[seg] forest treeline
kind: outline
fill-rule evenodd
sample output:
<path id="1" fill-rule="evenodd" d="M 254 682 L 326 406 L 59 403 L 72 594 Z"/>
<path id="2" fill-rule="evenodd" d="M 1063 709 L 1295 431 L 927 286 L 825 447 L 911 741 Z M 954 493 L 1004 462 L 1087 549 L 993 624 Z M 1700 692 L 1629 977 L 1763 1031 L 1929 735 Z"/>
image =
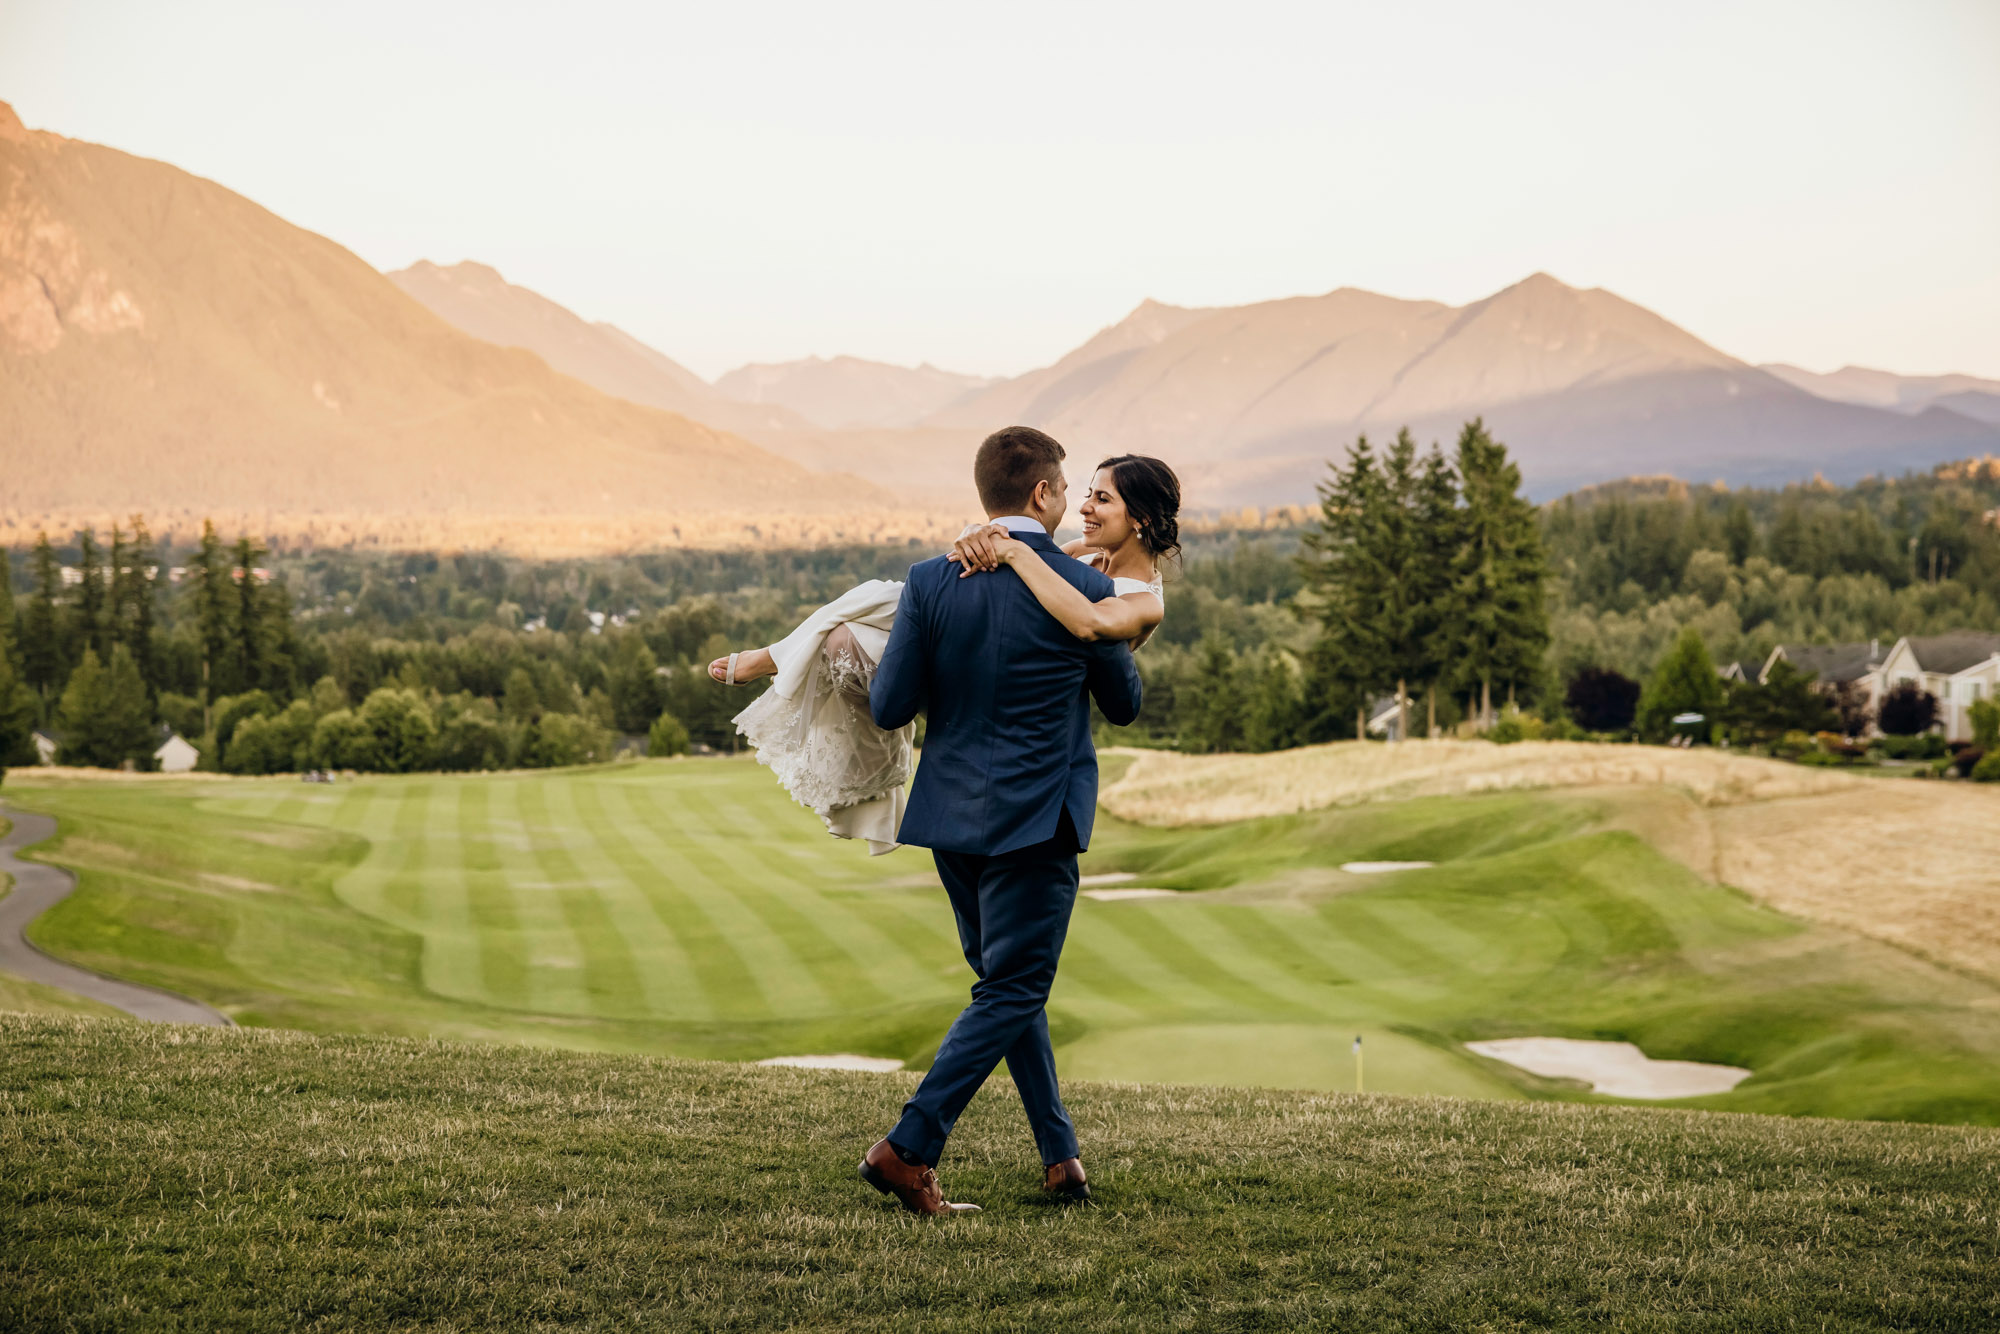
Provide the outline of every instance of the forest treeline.
<path id="1" fill-rule="evenodd" d="M 1761 662 L 1777 642 L 1826 642 L 2000 627 L 2000 465 L 1991 460 L 1839 488 L 1818 483 L 1761 491 L 1644 480 L 1594 488 L 1538 508 L 1524 501 L 1505 449 L 1471 423 L 1449 453 L 1408 439 L 1350 444 L 1329 466 L 1317 521 L 1289 531 L 1210 531 L 1190 539 L 1183 566 L 1169 575 L 1167 620 L 1139 657 L 1147 698 L 1139 723 L 1118 738 L 1191 750 L 1266 749 L 1355 735 L 1357 717 L 1402 694 L 1410 734 L 1505 710 L 1557 734 L 1604 720 L 1602 698 L 1655 677 L 1690 633 L 1713 662 Z M 267 551 L 248 536 L 208 533 L 193 550 L 160 551 L 139 521 L 7 554 L 0 614 L 0 763 L 32 760 L 31 728 L 52 730 L 73 762 L 147 764 L 164 725 L 194 741 L 208 766 L 252 773 L 303 768 L 490 768 L 584 762 L 609 755 L 620 737 L 648 736 L 658 749 L 736 746 L 730 719 L 750 696 L 709 682 L 703 665 L 731 649 L 772 642 L 809 608 L 864 579 L 896 576 L 929 552 L 914 546 L 723 552 L 666 551 L 619 559 L 536 561 L 490 555 Z"/>

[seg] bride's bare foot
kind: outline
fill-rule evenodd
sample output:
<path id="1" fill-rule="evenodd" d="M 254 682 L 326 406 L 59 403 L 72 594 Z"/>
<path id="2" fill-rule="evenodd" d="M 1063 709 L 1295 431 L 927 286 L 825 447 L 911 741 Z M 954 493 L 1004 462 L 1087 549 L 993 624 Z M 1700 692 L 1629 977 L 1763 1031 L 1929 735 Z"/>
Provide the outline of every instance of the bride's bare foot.
<path id="1" fill-rule="evenodd" d="M 777 668 L 767 648 L 755 648 L 736 654 L 735 684 L 742 684 L 766 676 L 775 675 Z M 725 656 L 710 663 L 708 669 L 709 674 L 715 681 L 726 684 L 729 680 L 729 657 Z"/>

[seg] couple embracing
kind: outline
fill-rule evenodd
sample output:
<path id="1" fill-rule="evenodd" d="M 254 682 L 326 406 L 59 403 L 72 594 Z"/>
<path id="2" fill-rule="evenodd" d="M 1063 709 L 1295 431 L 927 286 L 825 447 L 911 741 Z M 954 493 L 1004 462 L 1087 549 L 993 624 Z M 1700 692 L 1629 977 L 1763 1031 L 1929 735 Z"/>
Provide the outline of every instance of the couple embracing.
<path id="1" fill-rule="evenodd" d="M 1052 539 L 1069 506 L 1062 446 L 1038 429 L 1011 426 L 986 438 L 975 457 L 975 483 L 989 521 L 962 534 L 951 553 L 913 565 L 906 582 L 872 581 L 818 610 L 780 643 L 718 659 L 709 671 L 727 685 L 775 675 L 774 685 L 739 715 L 737 725 L 795 798 L 819 813 L 836 836 L 866 839 L 877 854 L 906 843 L 931 849 L 977 982 L 897 1124 L 865 1154 L 859 1175 L 915 1213 L 933 1215 L 977 1208 L 946 1201 L 934 1171 L 959 1114 L 1004 1057 L 1021 1098 L 1044 1165 L 1043 1189 L 1070 1201 L 1090 1197 L 1074 1127 L 1061 1101 L 1045 1012 L 1078 887 L 1077 857 L 1090 839 L 1098 787 L 1090 702 L 1115 726 L 1129 725 L 1139 713 L 1142 689 L 1132 654 L 1164 617 L 1160 566 L 1178 550 L 1179 482 L 1160 460 L 1124 455 L 1101 464 L 1079 509 L 1086 536 L 1066 549 Z M 917 714 L 927 717 L 922 762 L 905 800 Z"/>

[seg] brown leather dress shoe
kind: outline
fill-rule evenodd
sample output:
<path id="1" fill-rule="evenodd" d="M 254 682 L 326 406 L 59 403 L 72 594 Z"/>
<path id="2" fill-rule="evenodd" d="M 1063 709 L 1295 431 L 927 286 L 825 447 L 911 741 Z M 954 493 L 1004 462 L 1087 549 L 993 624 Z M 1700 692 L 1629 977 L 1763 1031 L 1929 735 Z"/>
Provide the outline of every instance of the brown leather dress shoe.
<path id="1" fill-rule="evenodd" d="M 945 1200 L 933 1170 L 923 1165 L 913 1166 L 904 1162 L 887 1140 L 883 1139 L 871 1147 L 860 1164 L 858 1171 L 861 1179 L 882 1193 L 894 1195 L 905 1209 L 916 1214 L 931 1216 L 980 1211 L 977 1205 L 951 1203 Z"/>
<path id="2" fill-rule="evenodd" d="M 1073 1157 L 1046 1168 L 1043 1190 L 1074 1202 L 1088 1202 L 1091 1197 L 1084 1170 L 1079 1158 Z"/>

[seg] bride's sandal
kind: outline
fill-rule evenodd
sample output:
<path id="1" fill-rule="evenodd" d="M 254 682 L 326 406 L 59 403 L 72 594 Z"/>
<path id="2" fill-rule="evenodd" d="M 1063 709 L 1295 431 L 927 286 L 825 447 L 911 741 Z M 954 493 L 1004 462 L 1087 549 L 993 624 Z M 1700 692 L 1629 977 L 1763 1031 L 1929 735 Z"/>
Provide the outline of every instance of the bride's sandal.
<path id="1" fill-rule="evenodd" d="M 758 679 L 776 674 L 777 668 L 767 649 L 751 649 L 731 653 L 725 658 L 718 658 L 710 663 L 708 671 L 710 678 L 728 686 L 748 685 Z M 746 674 L 739 673 L 739 666 L 749 666 L 741 661 L 754 655 L 762 655 L 762 670 L 753 670 Z M 717 667 L 724 668 L 719 674 Z"/>

